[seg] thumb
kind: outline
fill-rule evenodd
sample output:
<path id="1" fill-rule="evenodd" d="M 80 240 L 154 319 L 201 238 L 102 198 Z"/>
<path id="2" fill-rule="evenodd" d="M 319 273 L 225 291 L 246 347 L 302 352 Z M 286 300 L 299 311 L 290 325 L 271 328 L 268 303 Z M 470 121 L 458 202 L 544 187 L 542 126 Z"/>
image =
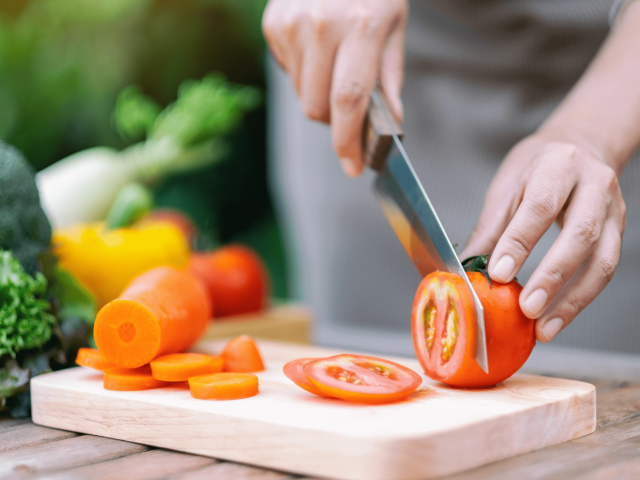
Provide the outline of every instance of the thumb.
<path id="1" fill-rule="evenodd" d="M 494 185 L 492 184 L 486 196 L 482 210 L 478 220 L 470 236 L 464 249 L 458 257 L 463 260 L 471 256 L 486 254 L 491 254 L 495 248 L 500 238 L 506 229 L 511 219 L 515 213 L 515 209 L 506 201 L 502 195 L 496 195 L 492 193 L 496 190 Z"/>

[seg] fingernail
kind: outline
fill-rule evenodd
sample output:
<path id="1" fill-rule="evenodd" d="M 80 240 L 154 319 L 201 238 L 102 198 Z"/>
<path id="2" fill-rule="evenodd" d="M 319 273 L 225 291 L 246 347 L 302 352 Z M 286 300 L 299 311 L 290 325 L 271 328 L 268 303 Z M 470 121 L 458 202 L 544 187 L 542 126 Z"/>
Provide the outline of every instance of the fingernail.
<path id="1" fill-rule="evenodd" d="M 515 267 L 515 262 L 514 258 L 509 255 L 504 255 L 497 263 L 493 269 L 493 271 L 490 276 L 499 282 L 506 283 L 511 280 L 512 275 Z"/>
<path id="2" fill-rule="evenodd" d="M 536 317 L 537 315 L 541 313 L 548 300 L 548 295 L 544 289 L 538 289 L 531 293 L 524 303 L 524 306 L 532 316 Z"/>
<path id="3" fill-rule="evenodd" d="M 543 325 L 541 330 L 547 341 L 552 340 L 560 331 L 563 327 L 563 322 L 561 318 L 556 317 L 548 321 Z"/>
<path id="4" fill-rule="evenodd" d="M 357 169 L 354 162 L 351 159 L 347 158 L 340 158 L 340 163 L 344 172 L 349 176 L 353 177 L 357 176 Z"/>

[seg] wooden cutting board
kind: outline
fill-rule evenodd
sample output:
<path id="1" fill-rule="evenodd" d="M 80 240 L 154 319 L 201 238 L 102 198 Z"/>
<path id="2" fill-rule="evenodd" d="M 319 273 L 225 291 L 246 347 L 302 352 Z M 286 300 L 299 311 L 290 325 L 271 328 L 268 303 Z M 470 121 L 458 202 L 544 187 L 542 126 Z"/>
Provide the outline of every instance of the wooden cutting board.
<path id="1" fill-rule="evenodd" d="M 223 402 L 197 400 L 190 397 L 189 389 L 179 386 L 139 392 L 115 392 L 103 390 L 101 373 L 80 367 L 39 376 L 31 381 L 33 421 L 41 425 L 129 441 L 303 474 L 342 479 L 367 480 L 421 479 L 449 474 L 587 435 L 595 430 L 595 387 L 587 383 L 529 375 L 517 375 L 493 388 L 478 390 L 454 389 L 425 378 L 423 386 L 406 401 L 378 406 L 359 405 L 312 395 L 291 383 L 281 372 L 284 363 L 295 358 L 333 355 L 340 352 L 312 347 L 260 340 L 259 345 L 267 362 L 267 370 L 258 374 L 260 381 L 260 394 L 249 399 Z M 218 353 L 225 342 L 201 342 L 195 350 L 210 353 Z M 420 372 L 417 361 L 387 357 Z"/>

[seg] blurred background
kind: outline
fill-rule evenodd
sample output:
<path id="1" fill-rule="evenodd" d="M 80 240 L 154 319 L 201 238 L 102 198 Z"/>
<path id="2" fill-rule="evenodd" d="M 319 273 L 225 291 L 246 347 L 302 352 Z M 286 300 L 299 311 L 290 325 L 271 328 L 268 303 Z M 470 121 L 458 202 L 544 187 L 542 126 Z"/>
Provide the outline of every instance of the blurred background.
<path id="1" fill-rule="evenodd" d="M 254 86 L 265 92 L 265 45 L 260 26 L 265 0 L 0 0 L 0 138 L 22 150 L 35 169 L 40 170 L 73 153 L 95 146 L 105 146 L 122 149 L 141 139 L 120 137 L 114 121 L 114 110 L 119 93 L 127 86 L 135 85 L 162 108 L 176 100 L 179 85 L 185 80 L 202 78 L 212 72 L 222 72 L 231 82 Z M 152 187 L 156 206 L 177 208 L 189 214 L 211 246 L 232 241 L 248 244 L 263 257 L 270 271 L 273 297 L 287 298 L 286 260 L 267 185 L 265 133 L 265 102 L 247 114 L 227 140 L 230 146 L 223 160 L 203 170 L 173 176 Z"/>

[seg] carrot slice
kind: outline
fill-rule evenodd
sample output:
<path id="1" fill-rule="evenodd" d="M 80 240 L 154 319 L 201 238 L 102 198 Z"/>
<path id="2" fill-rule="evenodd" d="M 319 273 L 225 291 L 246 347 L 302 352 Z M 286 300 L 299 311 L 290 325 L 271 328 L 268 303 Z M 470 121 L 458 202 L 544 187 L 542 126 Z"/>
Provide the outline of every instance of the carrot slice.
<path id="1" fill-rule="evenodd" d="M 80 348 L 77 355 L 76 360 L 76 364 L 82 366 L 91 368 L 102 371 L 115 366 L 112 362 L 108 361 L 100 352 L 99 350 L 90 348 Z"/>
<path id="2" fill-rule="evenodd" d="M 221 372 L 223 367 L 223 360 L 219 357 L 213 357 L 208 355 L 195 353 L 178 353 L 161 356 L 155 359 L 150 363 L 152 375 L 155 379 L 171 382 L 183 382 L 194 376 L 217 373 Z"/>
<path id="3" fill-rule="evenodd" d="M 206 327 L 209 315 L 209 306 L 206 292 L 200 281 L 186 271 L 181 271 L 171 267 L 157 267 L 146 272 L 134 279 L 119 297 L 106 305 L 98 312 L 94 328 L 94 337 L 99 350 L 110 361 L 119 367 L 136 368 L 146 364 L 158 356 L 185 350 L 199 338 Z"/>
<path id="4" fill-rule="evenodd" d="M 127 369 L 115 367 L 106 370 L 104 377 L 104 388 L 108 390 L 123 391 L 132 391 L 145 390 L 163 387 L 167 385 L 167 382 L 155 379 L 152 376 L 150 367 L 147 365 L 134 369 Z"/>
<path id="5" fill-rule="evenodd" d="M 243 399 L 257 395 L 259 391 L 259 386 L 258 377 L 252 374 L 244 373 L 219 373 L 207 375 L 197 376 L 189 379 L 189 384 L 192 397 L 198 399 L 227 400 Z"/>
<path id="6" fill-rule="evenodd" d="M 289 362 L 283 366 L 283 373 L 293 382 L 302 389 L 319 396 L 333 398 L 322 392 L 308 380 L 303 370 L 304 365 L 312 361 L 319 360 L 319 358 L 301 358 Z"/>
<path id="7" fill-rule="evenodd" d="M 249 336 L 243 335 L 227 342 L 221 354 L 224 361 L 224 372 L 242 373 L 263 371 L 265 368 L 262 358 L 255 342 Z"/>

